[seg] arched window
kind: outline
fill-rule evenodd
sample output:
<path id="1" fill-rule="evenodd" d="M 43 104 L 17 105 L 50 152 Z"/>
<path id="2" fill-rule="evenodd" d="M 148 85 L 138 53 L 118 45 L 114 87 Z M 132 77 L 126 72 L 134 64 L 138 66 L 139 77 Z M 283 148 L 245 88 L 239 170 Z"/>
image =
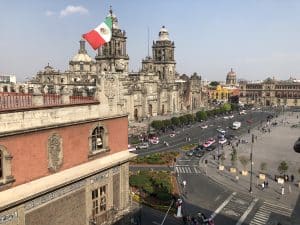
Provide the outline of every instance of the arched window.
<path id="1" fill-rule="evenodd" d="M 102 125 L 98 125 L 92 129 L 90 137 L 90 154 L 93 155 L 100 152 L 104 152 L 109 150 L 108 147 L 108 137 L 106 128 Z"/>
<path id="2" fill-rule="evenodd" d="M 0 146 L 0 188 L 2 184 L 3 185 L 14 182 L 15 180 L 12 175 L 11 172 L 11 164 L 12 156 L 9 154 L 4 146 Z"/>

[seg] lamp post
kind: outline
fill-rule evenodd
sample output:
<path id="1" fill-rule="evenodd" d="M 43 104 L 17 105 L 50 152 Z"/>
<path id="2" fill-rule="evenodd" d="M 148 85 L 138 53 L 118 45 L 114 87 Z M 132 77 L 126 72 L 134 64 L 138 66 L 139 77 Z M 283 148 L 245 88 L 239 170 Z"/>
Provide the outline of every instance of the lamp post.
<path id="1" fill-rule="evenodd" d="M 251 165 L 250 180 L 250 185 L 249 192 L 252 193 L 252 188 L 253 172 L 253 148 L 254 138 L 254 134 L 252 134 L 251 149 L 250 157 Z"/>

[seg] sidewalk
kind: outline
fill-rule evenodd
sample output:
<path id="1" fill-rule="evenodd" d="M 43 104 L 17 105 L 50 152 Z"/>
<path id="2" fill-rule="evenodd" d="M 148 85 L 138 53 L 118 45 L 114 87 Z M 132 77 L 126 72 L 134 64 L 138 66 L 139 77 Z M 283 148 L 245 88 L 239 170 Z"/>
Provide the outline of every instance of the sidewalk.
<path id="1" fill-rule="evenodd" d="M 294 114 L 293 116 L 287 114 L 274 119 L 278 121 L 284 119 L 290 122 L 290 124 L 283 123 L 276 127 L 272 127 L 271 133 L 262 133 L 256 128 L 252 133 L 258 138 L 255 141 L 255 145 L 257 153 L 257 157 L 253 157 L 254 164 L 253 166 L 252 189 L 252 195 L 258 198 L 270 201 L 293 209 L 296 204 L 300 190 L 300 188 L 295 185 L 295 181 L 298 181 L 299 174 L 293 172 L 295 171 L 295 166 L 299 165 L 299 156 L 289 155 L 294 153 L 287 152 L 288 150 L 283 151 L 278 143 L 283 142 L 282 135 L 285 134 L 284 138 L 288 137 L 291 138 L 289 134 L 286 133 L 292 123 L 299 122 Z M 218 170 L 218 161 L 213 159 L 213 152 L 205 156 L 200 160 L 199 165 L 200 167 L 206 175 L 216 182 L 225 186 L 233 190 L 249 194 L 250 184 L 250 162 L 247 167 L 249 172 L 247 176 L 243 176 L 239 173 L 230 173 L 229 168 L 231 163 L 230 160 L 231 146 L 226 145 L 222 151 L 225 155 L 226 159 L 224 161 L 225 169 L 222 171 Z M 274 181 L 274 174 L 278 174 L 277 169 L 280 160 L 287 160 L 290 168 L 288 174 L 294 173 L 296 178 L 293 185 L 290 181 L 284 184 L 285 194 L 281 195 L 281 185 Z M 269 186 L 262 191 L 261 185 L 264 181 L 258 179 L 259 169 L 259 164 L 268 159 L 268 167 L 267 172 L 271 176 L 267 178 Z M 247 144 L 239 144 L 237 151 L 238 156 L 248 154 L 250 157 L 251 139 L 250 134 L 246 134 L 240 138 L 250 142 Z M 280 153 L 272 152 L 278 146 Z M 204 164 L 206 159 L 209 164 Z M 292 159 L 287 159 L 284 157 L 291 157 Z M 243 167 L 237 166 L 238 170 Z M 258 153 L 257 149 L 261 149 Z"/>

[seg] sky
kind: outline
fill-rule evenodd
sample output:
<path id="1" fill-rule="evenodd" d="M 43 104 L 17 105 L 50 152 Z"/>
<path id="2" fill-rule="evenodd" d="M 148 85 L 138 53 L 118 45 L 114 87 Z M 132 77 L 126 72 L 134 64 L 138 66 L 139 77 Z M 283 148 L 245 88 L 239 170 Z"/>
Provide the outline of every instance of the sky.
<path id="1" fill-rule="evenodd" d="M 273 76 L 277 79 L 300 78 L 300 0 L 160 0 L 53 0 L 2 0 L 0 6 L 0 74 L 7 74 L 16 75 L 18 81 L 24 81 L 44 68 L 48 63 L 56 69 L 63 71 L 68 70 L 68 62 L 78 51 L 81 35 L 98 26 L 108 14 L 110 4 L 118 19 L 120 28 L 126 31 L 127 41 L 127 52 L 130 58 L 129 71 L 138 71 L 141 66 L 141 60 L 148 55 L 148 29 L 151 48 L 153 40 L 157 40 L 159 30 L 163 25 L 168 29 L 170 38 L 175 44 L 175 52 L 176 68 L 178 73 L 190 75 L 195 72 L 204 79 L 223 81 L 232 67 L 237 74 L 237 79 L 258 80 Z M 95 52 L 87 45 L 88 53 L 94 58 Z"/>

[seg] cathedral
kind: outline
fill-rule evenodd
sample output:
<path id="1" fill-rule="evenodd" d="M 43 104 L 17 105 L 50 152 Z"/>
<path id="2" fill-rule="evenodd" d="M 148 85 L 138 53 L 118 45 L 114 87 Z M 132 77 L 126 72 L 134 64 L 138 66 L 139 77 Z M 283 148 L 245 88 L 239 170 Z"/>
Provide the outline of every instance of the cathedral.
<path id="1" fill-rule="evenodd" d="M 201 77 L 195 73 L 190 77 L 183 75 L 180 76 L 176 71 L 176 63 L 174 55 L 175 46 L 174 42 L 170 40 L 169 33 L 165 26 L 162 26 L 159 32 L 157 40 L 153 41 L 152 50 L 152 57 L 148 56 L 143 59 L 141 69 L 136 72 L 129 72 L 129 58 L 126 47 L 126 32 L 119 27 L 118 19 L 111 9 L 107 17 L 111 17 L 113 22 L 112 29 L 112 40 L 98 49 L 94 60 L 89 56 L 86 50 L 84 40 L 80 40 L 80 47 L 77 54 L 69 62 L 69 69 L 63 72 L 53 69 L 49 64 L 33 78 L 30 83 L 32 85 L 40 85 L 43 92 L 55 94 L 63 89 L 68 91 L 71 95 L 80 96 L 93 96 L 100 101 L 101 104 L 107 105 L 106 112 L 112 114 L 118 114 L 127 113 L 130 121 L 137 121 L 159 115 L 170 115 L 180 113 L 187 113 L 204 106 L 202 96 Z"/>

